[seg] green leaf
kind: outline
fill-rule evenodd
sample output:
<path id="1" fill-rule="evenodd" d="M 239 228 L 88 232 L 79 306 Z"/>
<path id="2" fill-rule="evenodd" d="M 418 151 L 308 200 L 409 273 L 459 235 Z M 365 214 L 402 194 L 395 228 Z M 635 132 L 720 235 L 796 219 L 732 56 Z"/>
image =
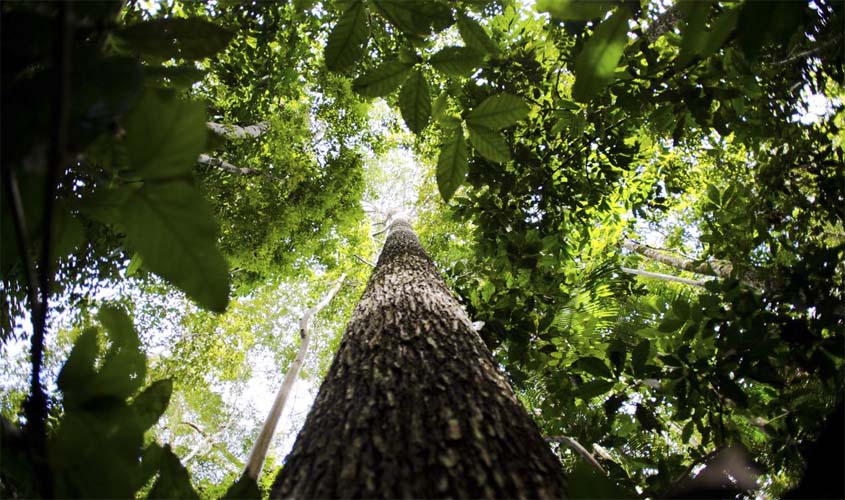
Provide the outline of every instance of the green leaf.
<path id="1" fill-rule="evenodd" d="M 233 33 L 206 20 L 198 17 L 189 18 L 166 18 L 150 20 L 131 25 L 117 31 L 116 35 L 129 43 L 132 47 L 143 55 L 155 57 L 164 60 L 175 58 L 197 60 L 212 56 L 226 47 L 232 38 Z"/>
<path id="2" fill-rule="evenodd" d="M 353 82 L 353 90 L 358 93 L 366 97 L 382 97 L 387 95 L 394 91 L 405 80 L 408 73 L 411 69 L 412 65 L 406 63 L 394 61 L 385 62 L 385 63 L 357 78 Z"/>
<path id="3" fill-rule="evenodd" d="M 224 500 L 228 500 L 251 499 L 258 500 L 262 498 L 261 492 L 255 480 L 243 474 L 238 480 L 229 487 L 223 497 Z"/>
<path id="4" fill-rule="evenodd" d="M 70 402 L 69 395 L 78 391 L 95 376 L 95 359 L 99 351 L 98 344 L 98 332 L 96 328 L 86 328 L 76 340 L 69 356 L 62 368 L 57 379 L 57 386 L 65 396 L 65 406 Z"/>
<path id="5" fill-rule="evenodd" d="M 579 460 L 576 465 L 572 473 L 567 477 L 567 498 L 573 499 L 606 500 L 611 500 L 634 499 L 639 497 L 636 494 L 623 488 L 615 483 L 611 478 L 599 472 L 591 465 L 583 460 Z"/>
<path id="6" fill-rule="evenodd" d="M 635 412 L 635 416 L 638 421 L 644 430 L 658 430 L 662 428 L 662 425 L 653 412 L 653 411 L 641 404 L 637 404 Z"/>
<path id="7" fill-rule="evenodd" d="M 187 470 L 180 462 L 178 457 L 171 451 L 169 446 L 165 445 L 162 449 L 162 453 L 160 457 L 158 478 L 149 492 L 147 498 L 154 499 L 164 498 L 193 499 L 199 499 L 199 497 L 192 487 L 189 474 Z"/>
<path id="8" fill-rule="evenodd" d="M 440 153 L 438 159 L 436 174 L 439 191 L 444 200 L 448 202 L 456 190 L 463 182 L 468 170 L 466 143 L 462 133 L 459 129 L 452 137 L 441 145 Z"/>
<path id="9" fill-rule="evenodd" d="M 494 130 L 498 130 L 511 126 L 526 116 L 530 109 L 523 99 L 507 93 L 503 93 L 495 96 L 490 96 L 474 109 L 467 114 L 466 119 L 467 124 L 484 127 Z"/>
<path id="10" fill-rule="evenodd" d="M 641 376 L 644 374 L 646 365 L 650 357 L 651 344 L 649 340 L 642 340 L 634 349 L 632 353 L 632 367 L 636 376 Z"/>
<path id="11" fill-rule="evenodd" d="M 624 51 L 628 38 L 628 20 L 631 16 L 631 11 L 626 7 L 621 7 L 611 17 L 601 22 L 587 41 L 576 58 L 574 66 L 576 77 L 572 90 L 573 97 L 576 101 L 588 102 L 612 81 L 618 63 Z"/>
<path id="12" fill-rule="evenodd" d="M 610 368 L 601 360 L 599 358 L 591 356 L 582 357 L 577 360 L 576 365 L 578 368 L 598 377 L 609 378 L 613 378 Z"/>
<path id="13" fill-rule="evenodd" d="M 674 332 L 681 328 L 685 322 L 684 320 L 676 318 L 670 317 L 666 317 L 661 323 L 658 327 L 658 331 L 666 333 Z"/>
<path id="14" fill-rule="evenodd" d="M 343 13 L 329 35 L 324 52 L 324 57 L 328 70 L 338 71 L 347 68 L 359 60 L 364 54 L 369 36 L 369 28 L 366 9 L 360 0 L 354 0 Z"/>
<path id="15" fill-rule="evenodd" d="M 172 391 L 172 379 L 158 380 L 149 386 L 135 398 L 131 406 L 137 415 L 141 428 L 146 430 L 153 426 L 165 411 L 169 403 Z"/>
<path id="16" fill-rule="evenodd" d="M 205 75 L 205 71 L 192 66 L 154 66 L 150 67 L 144 67 L 144 73 L 149 77 L 158 80 L 161 84 L 178 89 L 186 89 L 190 87 L 195 83 L 203 79 Z"/>
<path id="17" fill-rule="evenodd" d="M 175 181 L 161 184 L 148 184 L 133 193 L 122 210 L 122 220 L 127 239 L 144 260 L 144 267 L 173 283 L 201 306 L 216 312 L 223 312 L 228 304 L 229 279 L 227 263 L 216 247 L 217 225 L 206 202 L 194 188 L 185 182 Z"/>
<path id="18" fill-rule="evenodd" d="M 449 46 L 444 48 L 432 56 L 429 61 L 434 68 L 443 73 L 450 76 L 467 76 L 473 73 L 482 63 L 483 57 L 481 53 L 474 49 L 466 47 Z"/>
<path id="19" fill-rule="evenodd" d="M 469 125 L 468 128 L 470 142 L 479 153 L 486 158 L 492 161 L 502 163 L 509 161 L 511 158 L 510 150 L 503 135 L 485 127 Z"/>
<path id="20" fill-rule="evenodd" d="M 461 16 L 457 22 L 459 33 L 467 47 L 495 56 L 498 52 L 498 48 L 495 42 L 489 36 L 483 27 L 477 21 L 465 16 Z"/>
<path id="21" fill-rule="evenodd" d="M 195 166 L 198 157 L 205 148 L 207 132 L 204 107 L 200 103 L 181 101 L 174 98 L 167 99 L 149 91 L 141 100 L 129 118 L 126 127 L 126 146 L 130 164 L 140 176 L 147 180 L 180 176 L 191 172 Z"/>
<path id="22" fill-rule="evenodd" d="M 680 319 L 685 321 L 689 319 L 691 314 L 689 303 L 683 298 L 679 298 L 674 300 L 672 304 L 672 310 L 675 315 Z"/>
<path id="23" fill-rule="evenodd" d="M 739 18 L 741 12 L 741 8 L 730 8 L 721 13 L 717 19 L 713 22 L 711 30 L 707 37 L 707 40 L 700 54 L 702 58 L 708 57 L 722 47 L 727 41 L 736 28 Z"/>
<path id="24" fill-rule="evenodd" d="M 536 8 L 538 12 L 548 12 L 553 18 L 565 21 L 586 21 L 598 18 L 603 17 L 605 13 L 619 3 L 617 0 L 538 0 L 536 4 Z"/>
<path id="25" fill-rule="evenodd" d="M 682 33 L 682 41 L 676 63 L 679 67 L 683 67 L 693 60 L 693 58 L 701 53 L 707 41 L 707 37 L 706 24 L 711 4 L 711 2 L 699 0 L 679 0 L 678 7 L 683 15 L 685 21 Z"/>
<path id="26" fill-rule="evenodd" d="M 578 397 L 586 401 L 603 394 L 607 392 L 613 388 L 615 382 L 602 380 L 594 380 L 583 384 L 574 391 L 573 396 Z"/>
<path id="27" fill-rule="evenodd" d="M 431 100 L 428 83 L 422 73 L 418 70 L 414 70 L 403 85 L 399 95 L 399 105 L 402 116 L 406 124 L 411 131 L 418 134 L 427 126 L 431 115 Z"/>
<path id="28" fill-rule="evenodd" d="M 406 34 L 415 37 L 423 36 L 430 33 L 432 29 L 439 30 L 448 26 L 451 22 L 451 10 L 447 5 L 436 0 L 373 0 L 373 4 L 383 17 Z"/>
<path id="29" fill-rule="evenodd" d="M 129 316 L 123 309 L 115 306 L 105 305 L 98 311 L 98 320 L 102 323 L 109 335 L 111 346 L 106 354 L 102 365 L 95 379 L 91 381 L 86 389 L 90 395 L 99 395 L 112 396 L 122 401 L 131 395 L 143 385 L 146 372 L 146 358 L 141 349 L 140 340 Z"/>
<path id="30" fill-rule="evenodd" d="M 120 347 L 123 346 L 141 345 L 131 320 L 127 313 L 121 308 L 108 304 L 101 307 L 98 312 L 97 318 L 107 331 L 114 344 Z"/>

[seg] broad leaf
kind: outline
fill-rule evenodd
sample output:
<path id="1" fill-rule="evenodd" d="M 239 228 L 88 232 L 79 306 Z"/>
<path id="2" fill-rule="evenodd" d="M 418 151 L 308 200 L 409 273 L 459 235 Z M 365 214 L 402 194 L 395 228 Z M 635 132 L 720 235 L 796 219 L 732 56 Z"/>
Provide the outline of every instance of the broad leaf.
<path id="1" fill-rule="evenodd" d="M 225 310 L 228 302 L 229 283 L 228 268 L 225 260 L 216 247 L 217 225 L 205 201 L 195 189 L 186 182 L 175 181 L 161 184 L 148 184 L 133 193 L 122 210 L 122 221 L 127 238 L 144 260 L 144 267 L 161 276 L 181 289 L 203 307 L 218 312 Z"/>
<path id="2" fill-rule="evenodd" d="M 711 3 L 707 1 L 695 0 L 682 0 L 678 3 L 678 7 L 683 14 L 685 21 L 682 33 L 682 40 L 676 64 L 681 67 L 685 66 L 692 61 L 694 57 L 700 54 L 707 42 L 708 34 L 706 28 L 706 24 Z"/>
<path id="3" fill-rule="evenodd" d="M 617 484 L 608 476 L 597 471 L 594 467 L 584 460 L 579 460 L 573 471 L 568 477 L 567 483 L 568 487 L 567 492 L 567 498 L 573 499 L 608 500 L 635 499 L 639 496 L 631 491 L 626 490 Z"/>
<path id="4" fill-rule="evenodd" d="M 500 133 L 484 127 L 469 125 L 468 128 L 470 142 L 479 153 L 486 158 L 492 161 L 502 163 L 509 161 L 512 157 L 504 136 Z"/>
<path id="5" fill-rule="evenodd" d="M 70 353 L 57 378 L 57 386 L 63 393 L 65 397 L 65 405 L 79 402 L 78 398 L 68 396 L 81 390 L 84 386 L 95 374 L 95 360 L 99 350 L 97 341 L 98 333 L 96 328 L 86 328 L 77 338 Z"/>
<path id="6" fill-rule="evenodd" d="M 529 108 L 523 99 L 507 93 L 501 94 L 489 97 L 474 109 L 467 114 L 466 120 L 469 125 L 485 127 L 493 130 L 497 130 L 511 126 L 528 114 Z"/>
<path id="7" fill-rule="evenodd" d="M 491 55 L 496 55 L 498 52 L 498 48 L 495 42 L 489 36 L 483 27 L 477 21 L 465 16 L 461 16 L 458 20 L 457 24 L 460 35 L 467 47 L 472 48 L 480 52 L 484 52 Z"/>
<path id="8" fill-rule="evenodd" d="M 105 304 L 98 312 L 98 319 L 108 332 L 111 343 L 110 347 L 105 356 L 96 378 L 89 383 L 87 389 L 93 395 L 101 395 L 114 396 L 122 401 L 133 394 L 143 385 L 146 372 L 146 358 L 141 349 L 140 339 L 128 314 L 121 308 Z"/>
<path id="9" fill-rule="evenodd" d="M 618 63 L 624 51 L 628 38 L 628 21 L 632 12 L 626 7 L 621 7 L 611 17 L 601 22 L 584 45 L 582 50 L 576 58 L 574 66 L 576 77 L 572 90 L 573 99 L 582 102 L 586 102 L 590 100 L 612 81 Z"/>
<path id="10" fill-rule="evenodd" d="M 538 0 L 536 4 L 536 9 L 540 12 L 547 12 L 554 18 L 566 21 L 587 21 L 601 17 L 615 5 L 619 3 L 617 0 Z"/>
<path id="11" fill-rule="evenodd" d="M 165 411 L 169 403 L 172 391 L 172 381 L 168 379 L 156 381 L 149 386 L 135 398 L 131 406 L 137 415 L 141 428 L 146 430 L 153 426 Z"/>
<path id="12" fill-rule="evenodd" d="M 324 56 L 327 68 L 334 71 L 345 69 L 359 60 L 364 53 L 369 36 L 369 28 L 366 9 L 360 0 L 354 0 L 342 14 L 328 37 L 324 52 Z"/>
<path id="13" fill-rule="evenodd" d="M 199 497 L 192 487 L 189 474 L 187 470 L 180 462 L 178 457 L 173 453 L 168 445 L 165 445 L 160 456 L 159 467 L 159 476 L 149 493 L 147 498 L 153 499 L 164 498 L 193 499 L 199 499 Z"/>
<path id="14" fill-rule="evenodd" d="M 388 95 L 401 85 L 405 79 L 412 66 L 403 62 L 391 61 L 385 63 L 357 78 L 353 82 L 353 90 L 362 95 L 368 97 L 382 97 Z"/>
<path id="15" fill-rule="evenodd" d="M 429 92 L 429 86 L 423 74 L 419 70 L 414 70 L 403 85 L 399 95 L 399 105 L 402 116 L 409 129 L 415 133 L 420 133 L 428 124 L 431 114 L 431 98 Z"/>
<path id="16" fill-rule="evenodd" d="M 129 117 L 126 127 L 126 147 L 130 164 L 139 176 L 147 180 L 180 176 L 187 174 L 195 167 L 197 159 L 205 148 L 207 133 L 204 107 L 200 103 L 183 101 L 173 98 L 164 98 L 153 92 L 148 92 L 142 99 Z"/>
<path id="17" fill-rule="evenodd" d="M 599 358 L 592 356 L 580 357 L 576 363 L 577 367 L 597 377 L 609 378 L 613 378 L 610 368 Z"/>
<path id="18" fill-rule="evenodd" d="M 164 60 L 175 58 L 197 60 L 209 57 L 224 49 L 232 38 L 233 33 L 199 17 L 184 18 L 155 19 L 134 24 L 117 31 L 116 35 L 127 41 L 132 47 L 143 55 L 151 56 Z"/>
<path id="19" fill-rule="evenodd" d="M 646 364 L 649 360 L 651 347 L 649 340 L 643 340 L 635 347 L 632 353 L 632 367 L 636 376 L 642 376 L 644 373 Z"/>
<path id="20" fill-rule="evenodd" d="M 432 56 L 429 61 L 434 68 L 443 73 L 450 76 L 467 76 L 473 73 L 480 65 L 483 59 L 483 55 L 474 48 L 452 46 L 446 47 Z"/>
<path id="21" fill-rule="evenodd" d="M 574 391 L 573 396 L 578 397 L 586 401 L 605 393 L 612 389 L 615 383 L 614 381 L 594 380 L 583 384 Z"/>
<path id="22" fill-rule="evenodd" d="M 432 30 L 439 31 L 451 24 L 451 10 L 447 5 L 437 0 L 373 0 L 373 4 L 388 21 L 406 34 L 415 37 L 429 34 Z"/>
<path id="23" fill-rule="evenodd" d="M 457 130 L 452 137 L 441 145 L 440 152 L 437 165 L 436 174 L 439 191 L 444 200 L 448 202 L 456 190 L 463 182 L 468 170 L 467 153 L 466 143 L 461 131 Z"/>

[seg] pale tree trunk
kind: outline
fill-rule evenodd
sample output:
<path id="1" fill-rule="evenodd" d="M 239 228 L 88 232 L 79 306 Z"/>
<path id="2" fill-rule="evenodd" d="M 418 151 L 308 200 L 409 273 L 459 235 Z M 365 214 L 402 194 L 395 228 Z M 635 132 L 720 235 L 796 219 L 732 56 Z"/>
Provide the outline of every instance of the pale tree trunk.
<path id="1" fill-rule="evenodd" d="M 273 180 L 279 180 L 271 174 L 252 168 L 240 167 L 237 166 L 218 158 L 212 157 L 206 154 L 201 154 L 196 162 L 206 165 L 231 173 L 238 175 L 251 176 L 263 176 Z"/>
<path id="2" fill-rule="evenodd" d="M 211 122 L 207 122 L 208 129 L 218 135 L 231 139 L 239 139 L 258 138 L 269 130 L 270 126 L 270 121 L 264 121 L 253 125 L 245 126 L 241 126 Z"/>
<path id="3" fill-rule="evenodd" d="M 260 475 L 272 437 L 295 381 L 300 371 L 306 356 L 310 338 L 310 325 L 312 318 L 330 302 L 340 289 L 346 276 L 344 272 L 335 283 L 334 287 L 324 296 L 320 302 L 306 311 L 301 318 L 299 323 L 300 345 L 296 356 L 284 378 L 283 382 L 276 396 L 273 404 L 249 457 L 243 474 L 252 479 L 257 481 Z"/>
<path id="4" fill-rule="evenodd" d="M 271 490 L 271 498 L 357 497 L 372 498 L 564 498 L 565 481 L 561 465 L 520 403 L 478 334 L 472 329 L 469 319 L 436 270 L 407 222 L 400 219 L 393 223 L 377 265 L 347 327 L 336 356 L 303 427 Z"/>

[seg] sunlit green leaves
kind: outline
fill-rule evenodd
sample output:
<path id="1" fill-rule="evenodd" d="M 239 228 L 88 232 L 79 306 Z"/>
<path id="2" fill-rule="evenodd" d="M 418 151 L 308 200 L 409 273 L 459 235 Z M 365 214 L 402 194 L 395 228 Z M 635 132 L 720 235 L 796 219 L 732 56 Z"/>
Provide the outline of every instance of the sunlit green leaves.
<path id="1" fill-rule="evenodd" d="M 185 182 L 175 181 L 161 184 L 148 184 L 137 190 L 133 191 L 122 211 L 122 221 L 127 238 L 132 246 L 143 258 L 145 267 L 173 283 L 202 306 L 221 313 L 228 304 L 229 280 L 227 263 L 216 247 L 217 225 L 206 203 L 195 189 Z"/>
<path id="2" fill-rule="evenodd" d="M 130 164 L 138 175 L 146 179 L 155 179 L 182 176 L 189 172 L 195 167 L 197 159 L 204 149 L 206 142 L 205 112 L 202 104 L 164 97 L 154 92 L 148 92 L 142 99 L 129 117 L 126 126 L 126 147 Z"/>
<path id="3" fill-rule="evenodd" d="M 397 61 L 389 61 L 382 64 L 372 70 L 357 78 L 353 82 L 353 89 L 360 94 L 367 97 L 382 97 L 388 95 L 401 85 L 411 70 L 412 66 L 406 63 Z"/>
<path id="4" fill-rule="evenodd" d="M 465 16 L 461 16 L 457 22 L 459 33 L 467 47 L 495 56 L 498 52 L 498 48 L 496 44 L 490 37 L 485 30 L 477 21 Z"/>
<path id="5" fill-rule="evenodd" d="M 536 8 L 540 12 L 547 12 L 554 18 L 566 21 L 586 21 L 601 17 L 616 4 L 620 3 L 616 0 L 537 0 Z"/>
<path id="6" fill-rule="evenodd" d="M 431 99 L 428 82 L 422 72 L 414 70 L 402 86 L 399 96 L 399 103 L 400 111 L 405 122 L 409 129 L 415 133 L 419 133 L 427 126 L 431 116 Z"/>
<path id="7" fill-rule="evenodd" d="M 489 97 L 466 115 L 466 121 L 468 125 L 473 125 L 487 128 L 493 130 L 497 130 L 511 126 L 526 116 L 529 112 L 529 108 L 525 101 L 518 97 L 511 94 L 504 93 Z"/>
<path id="8" fill-rule="evenodd" d="M 471 48 L 465 47 L 450 46 L 442 49 L 430 58 L 430 62 L 433 67 L 444 74 L 451 76 L 469 76 L 480 65 L 483 59 L 482 54 L 476 50 Z"/>
<path id="9" fill-rule="evenodd" d="M 628 21 L 631 16 L 631 11 L 626 7 L 621 7 L 613 13 L 611 17 L 601 22 L 594 31 L 593 35 L 589 38 L 576 58 L 574 66 L 576 77 L 572 90 L 573 99 L 582 102 L 586 102 L 590 100 L 612 81 L 618 63 L 624 51 L 628 38 Z"/>
<path id="10" fill-rule="evenodd" d="M 463 182 L 468 170 L 467 151 L 465 139 L 462 132 L 459 129 L 449 134 L 441 146 L 437 164 L 436 175 L 439 192 L 445 201 L 448 201 Z"/>
<path id="11" fill-rule="evenodd" d="M 337 71 L 345 69 L 359 60 L 362 56 L 366 47 L 369 36 L 369 28 L 366 8 L 361 0 L 353 0 L 348 5 L 346 9 L 341 15 L 330 34 L 324 50 L 324 56 L 327 67 L 331 70 Z"/>
<path id="12" fill-rule="evenodd" d="M 231 32 L 204 19 L 193 17 L 185 18 L 156 19 L 133 24 L 118 31 L 117 35 L 128 42 L 132 47 L 143 55 L 150 56 L 164 60 L 172 58 L 195 60 L 212 56 L 226 47 L 233 36 Z"/>
<path id="13" fill-rule="evenodd" d="M 479 153 L 486 158 L 492 161 L 501 163 L 509 161 L 511 156 L 506 140 L 502 134 L 485 127 L 469 125 L 468 128 L 470 142 Z"/>

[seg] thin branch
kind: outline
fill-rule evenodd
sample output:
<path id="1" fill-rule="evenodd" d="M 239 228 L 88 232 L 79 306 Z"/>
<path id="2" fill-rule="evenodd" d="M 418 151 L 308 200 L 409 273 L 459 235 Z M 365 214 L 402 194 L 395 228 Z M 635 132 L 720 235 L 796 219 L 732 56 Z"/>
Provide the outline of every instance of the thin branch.
<path id="1" fill-rule="evenodd" d="M 550 437 L 545 437 L 547 442 L 561 443 L 566 445 L 575 451 L 591 465 L 603 474 L 608 474 L 589 451 L 573 438 L 566 436 L 552 436 Z"/>
<path id="2" fill-rule="evenodd" d="M 310 338 L 309 331 L 309 325 L 313 317 L 323 309 L 339 291 L 346 277 L 344 272 L 337 280 L 334 286 L 322 299 L 319 303 L 305 311 L 299 323 L 301 341 L 296 357 L 285 375 L 283 382 L 275 398 L 272 406 L 248 459 L 243 474 L 257 481 L 259 477 L 277 424 L 293 386 L 305 359 Z"/>
<path id="3" fill-rule="evenodd" d="M 208 129 L 221 136 L 231 139 L 237 139 L 258 138 L 270 129 L 270 121 L 263 121 L 256 124 L 247 126 L 241 126 L 211 122 L 207 122 Z"/>
<path id="4" fill-rule="evenodd" d="M 704 287 L 707 280 L 694 280 L 666 274 L 659 273 L 624 267 L 620 267 L 621 271 L 629 274 L 664 280 L 677 282 L 699 287 Z"/>
<path id="5" fill-rule="evenodd" d="M 804 51 L 782 60 L 771 63 L 775 66 L 779 66 L 789 64 L 798 60 L 804 59 L 822 51 L 829 47 L 839 43 L 845 41 L 845 37 L 835 37 L 811 49 Z"/>
<path id="6" fill-rule="evenodd" d="M 694 273 L 725 278 L 730 277 L 734 266 L 730 262 L 718 261 L 713 261 L 698 263 L 693 260 L 669 254 L 645 245 L 641 244 L 629 239 L 625 239 L 622 243 L 622 247 L 626 249 L 644 256 L 652 260 L 683 270 L 689 271 Z"/>
<path id="7" fill-rule="evenodd" d="M 354 258 L 367 265 L 374 268 L 375 266 L 376 265 L 363 258 L 357 255 L 353 255 Z"/>
<path id="8" fill-rule="evenodd" d="M 28 232 L 27 225 L 20 192 L 16 176 L 14 172 L 11 168 L 6 168 L 5 171 L 7 178 L 7 186 L 11 200 L 11 206 L 13 214 L 15 234 L 18 242 L 18 249 L 24 269 L 27 282 L 27 294 L 29 298 L 31 311 L 33 318 L 39 309 L 40 305 L 40 301 L 38 291 L 38 281 L 35 269 L 31 259 L 31 251 L 29 247 Z"/>
<path id="9" fill-rule="evenodd" d="M 253 168 L 239 167 L 220 159 L 212 157 L 206 154 L 201 154 L 198 159 L 198 163 L 210 166 L 228 172 L 238 175 L 249 176 L 263 176 L 269 179 L 277 181 L 282 180 L 272 175 Z"/>

